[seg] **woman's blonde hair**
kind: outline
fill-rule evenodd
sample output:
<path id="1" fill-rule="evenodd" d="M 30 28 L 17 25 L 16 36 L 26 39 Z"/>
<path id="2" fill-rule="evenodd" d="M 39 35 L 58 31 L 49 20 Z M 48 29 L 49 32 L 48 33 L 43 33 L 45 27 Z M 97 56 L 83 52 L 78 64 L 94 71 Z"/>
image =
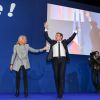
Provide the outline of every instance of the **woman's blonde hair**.
<path id="1" fill-rule="evenodd" d="M 19 44 L 19 42 L 21 38 L 25 38 L 26 42 L 25 45 L 27 42 L 27 37 L 24 35 L 20 35 L 18 38 L 17 44 Z"/>

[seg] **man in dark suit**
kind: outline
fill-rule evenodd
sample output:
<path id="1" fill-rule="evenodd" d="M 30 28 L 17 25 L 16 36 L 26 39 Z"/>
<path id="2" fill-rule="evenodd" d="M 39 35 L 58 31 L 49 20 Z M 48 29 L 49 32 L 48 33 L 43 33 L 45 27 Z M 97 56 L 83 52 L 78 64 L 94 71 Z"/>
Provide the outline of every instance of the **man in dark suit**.
<path id="1" fill-rule="evenodd" d="M 57 91 L 58 99 L 61 99 L 63 96 L 64 89 L 65 77 L 66 65 L 66 61 L 67 61 L 69 60 L 68 51 L 67 45 L 73 40 L 77 33 L 76 31 L 76 33 L 74 32 L 72 36 L 68 39 L 66 40 L 67 39 L 63 39 L 63 34 L 59 32 L 57 32 L 55 36 L 55 40 L 50 39 L 50 37 L 48 35 L 48 26 L 47 21 L 44 25 L 45 29 L 45 35 L 44 33 L 46 40 L 50 43 L 51 47 L 50 45 L 50 50 L 48 56 L 48 60 L 51 61 L 52 61 L 53 65 L 54 77 Z"/>

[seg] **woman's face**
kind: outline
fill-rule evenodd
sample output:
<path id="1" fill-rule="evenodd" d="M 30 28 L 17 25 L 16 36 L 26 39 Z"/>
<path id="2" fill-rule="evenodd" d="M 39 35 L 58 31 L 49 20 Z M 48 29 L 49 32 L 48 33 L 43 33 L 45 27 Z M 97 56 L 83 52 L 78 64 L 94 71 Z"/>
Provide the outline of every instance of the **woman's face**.
<path id="1" fill-rule="evenodd" d="M 26 44 L 26 37 L 23 36 L 19 38 L 19 44 L 22 45 Z"/>

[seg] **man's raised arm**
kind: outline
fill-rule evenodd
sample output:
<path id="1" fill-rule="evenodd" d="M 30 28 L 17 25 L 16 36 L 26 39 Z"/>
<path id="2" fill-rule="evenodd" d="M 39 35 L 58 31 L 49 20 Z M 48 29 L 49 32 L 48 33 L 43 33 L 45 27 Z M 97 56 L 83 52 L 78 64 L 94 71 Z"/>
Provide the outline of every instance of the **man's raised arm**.
<path id="1" fill-rule="evenodd" d="M 76 25 L 76 29 L 73 33 L 71 37 L 68 37 L 70 38 L 66 40 L 67 44 L 69 44 L 75 37 L 78 33 L 78 27 Z"/>
<path id="2" fill-rule="evenodd" d="M 47 41 L 51 44 L 53 40 L 48 36 L 48 25 L 46 21 L 44 24 L 45 30 L 45 34 L 44 34 Z"/>

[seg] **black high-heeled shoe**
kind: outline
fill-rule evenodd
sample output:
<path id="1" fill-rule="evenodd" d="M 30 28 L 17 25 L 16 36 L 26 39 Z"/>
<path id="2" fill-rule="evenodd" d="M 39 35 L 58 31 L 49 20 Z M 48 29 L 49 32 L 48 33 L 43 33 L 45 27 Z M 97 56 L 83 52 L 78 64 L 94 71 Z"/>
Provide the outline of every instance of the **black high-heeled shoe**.
<path id="1" fill-rule="evenodd" d="M 16 95 L 17 98 L 19 95 L 19 90 L 17 90 L 15 95 Z"/>
<path id="2" fill-rule="evenodd" d="M 28 92 L 26 90 L 24 93 L 25 97 L 28 97 Z"/>

